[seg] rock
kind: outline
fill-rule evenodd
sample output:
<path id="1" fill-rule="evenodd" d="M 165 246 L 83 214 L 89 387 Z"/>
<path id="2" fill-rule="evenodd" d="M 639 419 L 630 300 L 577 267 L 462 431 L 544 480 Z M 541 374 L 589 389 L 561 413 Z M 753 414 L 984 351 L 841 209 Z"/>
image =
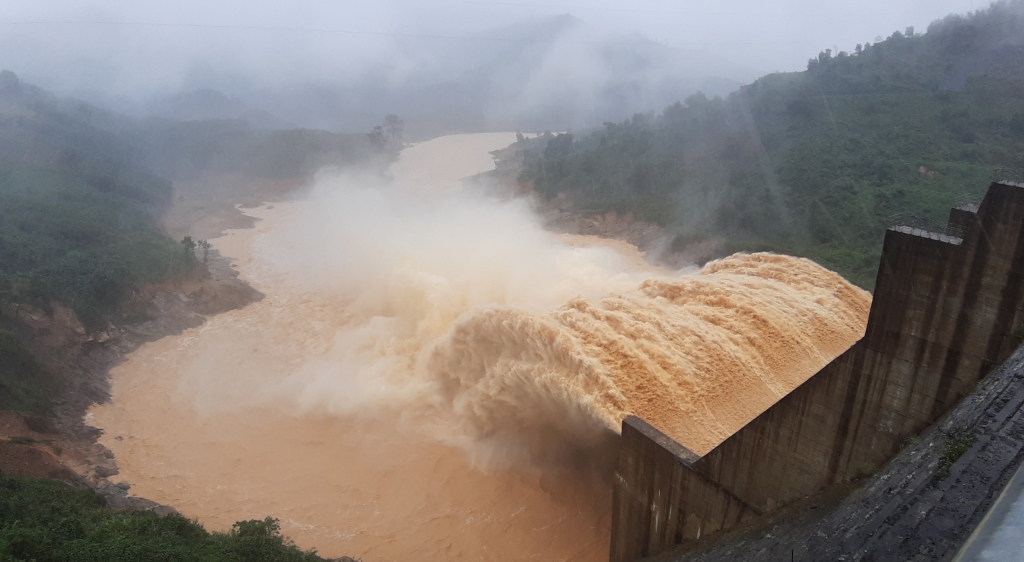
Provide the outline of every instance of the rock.
<path id="1" fill-rule="evenodd" d="M 160 516 L 177 515 L 181 515 L 173 507 L 162 505 L 157 505 L 149 509 L 153 512 Z"/>
<path id="2" fill-rule="evenodd" d="M 99 465 L 95 467 L 94 471 L 96 475 L 102 478 L 107 478 L 111 476 L 117 475 L 119 472 L 116 467 L 110 467 L 102 465 Z"/>

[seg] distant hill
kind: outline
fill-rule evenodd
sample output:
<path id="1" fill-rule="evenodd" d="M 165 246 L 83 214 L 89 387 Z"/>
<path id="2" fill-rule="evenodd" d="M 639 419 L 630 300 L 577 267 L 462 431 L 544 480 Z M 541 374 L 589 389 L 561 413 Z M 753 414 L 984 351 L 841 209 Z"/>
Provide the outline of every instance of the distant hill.
<path id="1" fill-rule="evenodd" d="M 239 120 L 174 121 L 163 119 L 137 120 L 113 114 L 76 100 L 60 99 L 4 70 L 0 75 L 0 304 L 33 304 L 47 309 L 52 300 L 73 308 L 88 328 L 99 326 L 116 315 L 134 290 L 145 284 L 161 282 L 183 273 L 189 264 L 182 245 L 166 236 L 159 217 L 172 203 L 172 181 L 195 179 L 205 174 L 301 181 L 326 165 L 342 166 L 388 159 L 395 147 L 373 147 L 365 134 L 345 135 L 313 130 L 261 130 Z"/>
<path id="2" fill-rule="evenodd" d="M 0 72 L 0 301 L 48 306 L 51 298 L 73 307 L 86 322 L 94 325 L 122 303 L 135 285 L 161 281 L 181 267 L 179 247 L 162 232 L 155 217 L 171 200 L 171 183 L 152 174 L 131 157 L 133 149 L 117 135 L 91 124 L 94 110 L 86 105 L 62 104 L 42 90 L 21 82 L 12 72 Z"/>
<path id="3" fill-rule="evenodd" d="M 740 80 L 755 78 L 752 72 L 709 54 L 689 53 L 639 36 L 601 32 L 574 16 L 564 15 L 494 30 L 493 35 L 503 37 L 529 37 L 537 43 L 500 43 L 476 50 L 477 58 L 469 64 L 468 76 L 477 76 L 482 89 L 488 92 L 485 112 L 492 121 L 519 125 L 525 129 L 542 130 L 546 128 L 568 129 L 600 126 L 604 121 L 616 120 L 679 101 L 700 89 L 711 95 L 726 95 L 740 86 Z"/>
<path id="4" fill-rule="evenodd" d="M 572 16 L 562 15 L 489 30 L 470 40 L 407 37 L 399 40 L 393 60 L 365 75 L 334 82 L 329 76 L 319 83 L 297 84 L 275 91 L 253 91 L 243 95 L 252 105 L 267 108 L 290 123 L 342 131 L 367 131 L 387 113 L 396 113 L 406 121 L 406 133 L 415 139 L 444 133 L 492 130 L 563 130 L 593 127 L 678 101 L 699 90 L 724 96 L 757 74 L 706 53 L 691 53 L 637 36 L 603 32 Z"/>
<path id="5" fill-rule="evenodd" d="M 873 284 L 883 231 L 894 213 L 912 213 L 936 224 L 943 224 L 951 204 L 981 195 L 994 175 L 1014 175 L 1024 168 L 1024 1 L 1003 1 L 968 16 L 950 16 L 931 25 L 926 33 L 899 32 L 873 45 L 859 45 L 854 53 L 824 51 L 809 62 L 807 71 L 766 75 L 723 99 L 696 94 L 666 108 L 660 115 L 639 115 L 589 135 L 556 137 L 546 150 L 534 152 L 521 179 L 547 198 L 565 193 L 582 212 L 626 211 L 666 226 L 677 233 L 677 246 L 704 239 L 715 239 L 722 251 L 770 249 L 814 258 L 867 288 Z"/>
<path id="6" fill-rule="evenodd" d="M 218 91 L 206 88 L 177 94 L 162 98 L 152 104 L 150 112 L 153 116 L 165 119 L 179 121 L 224 120 L 244 121 L 254 128 L 267 129 L 291 129 L 296 127 L 263 109 L 250 107 L 240 100 L 229 97 Z"/>
<path id="7" fill-rule="evenodd" d="M 122 137 L 131 141 L 139 161 L 162 177 L 173 179 L 193 179 L 203 174 L 240 174 L 269 178 L 296 178 L 310 176 L 325 165 L 345 166 L 373 159 L 375 151 L 363 133 L 346 135 L 311 129 L 265 129 L 256 127 L 246 120 L 219 119 L 176 121 L 165 119 L 151 119 L 137 122 L 130 127 L 119 129 Z"/>

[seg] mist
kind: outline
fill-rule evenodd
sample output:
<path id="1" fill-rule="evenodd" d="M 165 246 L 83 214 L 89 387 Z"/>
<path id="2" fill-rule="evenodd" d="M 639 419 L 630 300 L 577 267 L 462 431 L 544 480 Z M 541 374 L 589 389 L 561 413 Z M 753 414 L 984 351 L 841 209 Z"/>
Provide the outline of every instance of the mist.
<path id="1" fill-rule="evenodd" d="M 964 217 L 989 179 L 1024 173 L 1024 0 L 863 1 L 858 3 L 639 0 L 324 0 L 199 3 L 48 0 L 0 5 L 0 368 L 0 420 L 1 468 L 85 483 L 107 500 L 64 521 L 1 525 L 49 546 L 93 536 L 127 552 L 149 545 L 149 536 L 107 534 L 112 522 L 203 546 L 186 534 L 241 548 L 254 537 L 293 553 L 370 560 L 607 560 L 620 522 L 633 468 L 661 483 L 664 470 L 618 456 L 634 416 L 692 455 L 715 462 L 725 443 L 784 402 L 864 337 L 884 246 L 894 226 L 919 228 L 943 244 L 961 238 L 968 223 L 948 225 L 952 204 Z M 792 504 L 724 495 L 736 518 Z M 77 510 L 39 495 L 39 513 L 64 514 Z M 688 507 L 669 497 L 667 521 L 682 521 Z M 689 522 L 660 536 L 683 542 L 695 527 Z M 697 539 L 733 518 L 696 525 Z M 141 509 L 184 516 L 155 519 Z M 712 488 L 683 479 L 691 491 Z"/>
<path id="2" fill-rule="evenodd" d="M 183 119 L 245 119 L 257 126 L 273 128 L 305 127 L 362 133 L 377 124 L 386 112 L 404 117 L 410 139 L 452 132 L 583 129 L 665 107 L 699 90 L 710 96 L 725 94 L 767 72 L 799 70 L 822 49 L 846 50 L 914 24 L 920 29 L 945 14 L 985 7 L 970 0 L 859 3 L 855 6 L 799 2 L 773 6 L 741 0 L 714 4 L 654 2 L 533 3 L 439 0 L 428 2 L 309 2 L 287 6 L 270 2 L 142 4 L 126 2 L 47 2 L 5 5 L 0 11 L 0 66 L 58 94 L 78 97 L 120 113 Z"/>
<path id="3" fill-rule="evenodd" d="M 475 462 L 488 467 L 550 462 L 558 449 L 594 447 L 612 429 L 572 392 L 527 388 L 536 398 L 522 402 L 522 416 L 542 415 L 545 430 L 561 436 L 522 442 L 524 426 L 511 419 L 489 420 L 501 427 L 484 427 L 468 409 L 486 410 L 502 400 L 522 400 L 511 392 L 490 403 L 457 405 L 458 399 L 444 391 L 446 369 L 437 369 L 437 349 L 451 346 L 455 327 L 478 314 L 507 310 L 516 314 L 539 315 L 574 299 L 599 299 L 607 294 L 635 289 L 646 279 L 668 278 L 674 273 L 647 264 L 642 255 L 626 245 L 589 241 L 583 246 L 545 230 L 526 199 L 503 201 L 445 184 L 424 182 L 385 184 L 378 178 L 326 171 L 319 176 L 299 204 L 278 203 L 272 232 L 253 241 L 254 266 L 249 276 L 258 286 L 291 287 L 289 298 L 303 310 L 314 304 L 323 314 L 334 315 L 333 328 L 324 327 L 328 347 L 284 372 L 264 367 L 273 362 L 261 354 L 245 358 L 252 340 L 213 328 L 203 336 L 203 349 L 189 367 L 176 396 L 207 415 L 273 406 L 299 416 L 374 417 L 373 412 L 401 412 L 411 427 L 428 428 L 431 437 L 463 448 Z M 287 338 L 265 348 L 290 345 Z M 294 323 L 294 312 L 281 312 Z"/>
<path id="4" fill-rule="evenodd" d="M 431 140 L 425 167 L 397 168 L 394 183 L 346 173 L 322 172 L 302 199 L 267 211 L 268 230 L 254 239 L 247 277 L 259 288 L 282 295 L 262 313 L 262 330 L 281 334 L 249 351 L 255 341 L 215 324 L 203 333 L 201 348 L 188 366 L 176 396 L 207 415 L 273 407 L 301 417 L 359 418 L 398 417 L 416 431 L 463 449 L 473 461 L 487 469 L 607 462 L 616 454 L 608 442 L 625 416 L 641 411 L 649 419 L 670 416 L 661 426 L 684 433 L 686 444 L 698 451 L 729 432 L 733 413 L 782 393 L 794 377 L 808 376 L 861 334 L 870 296 L 809 261 L 760 255 L 726 259 L 702 270 L 672 271 L 647 263 L 642 254 L 629 245 L 547 232 L 526 198 L 503 200 L 432 178 L 424 170 L 441 168 L 452 178 L 461 174 L 443 163 L 483 142 L 477 135 Z M 320 344 L 287 361 L 270 349 L 303 348 L 293 333 L 306 315 L 331 319 L 315 327 Z M 699 414 L 669 404 L 712 404 L 728 399 L 733 406 L 710 409 L 724 414 Z M 740 390 L 750 373 L 765 385 L 753 392 Z M 735 338 L 759 331 L 763 338 Z M 722 373 L 745 373 L 732 379 Z"/>

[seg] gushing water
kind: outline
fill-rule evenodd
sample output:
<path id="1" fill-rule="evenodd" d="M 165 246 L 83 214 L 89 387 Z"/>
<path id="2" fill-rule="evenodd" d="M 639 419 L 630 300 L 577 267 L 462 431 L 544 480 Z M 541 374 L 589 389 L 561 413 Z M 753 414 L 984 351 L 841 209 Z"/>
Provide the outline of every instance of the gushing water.
<path id="1" fill-rule="evenodd" d="M 428 370 L 441 384 L 442 395 L 475 437 L 500 436 L 509 443 L 531 435 L 555 435 L 551 446 L 560 447 L 569 435 L 557 434 L 572 419 L 572 426 L 600 425 L 616 431 L 622 419 L 635 413 L 700 455 L 706 453 L 850 346 L 863 332 L 870 303 L 868 294 L 808 260 L 768 254 L 736 255 L 706 266 L 699 274 L 672 279 L 649 279 L 635 289 L 593 300 L 577 297 L 551 313 L 533 314 L 509 307 L 493 307 L 464 314 L 428 352 Z"/>
<path id="2" fill-rule="evenodd" d="M 404 153 L 390 185 L 325 173 L 303 200 L 255 211 L 263 219 L 255 230 L 237 231 L 214 242 L 223 253 L 235 257 L 243 276 L 268 296 L 264 300 L 214 318 L 200 328 L 144 346 L 113 372 L 113 402 L 91 412 L 133 493 L 168 504 L 216 529 L 239 519 L 274 515 L 301 546 L 318 548 L 323 554 L 360 556 L 367 560 L 465 558 L 492 560 L 602 560 L 607 554 L 610 499 L 605 481 L 620 419 L 634 412 L 699 453 L 710 449 L 861 337 L 870 296 L 807 260 L 762 254 L 734 256 L 689 273 L 670 272 L 646 264 L 635 250 L 605 241 L 563 237 L 544 232 L 524 201 L 499 202 L 462 193 L 455 180 L 485 168 L 487 151 L 511 143 L 511 135 L 459 135 L 420 144 Z"/>

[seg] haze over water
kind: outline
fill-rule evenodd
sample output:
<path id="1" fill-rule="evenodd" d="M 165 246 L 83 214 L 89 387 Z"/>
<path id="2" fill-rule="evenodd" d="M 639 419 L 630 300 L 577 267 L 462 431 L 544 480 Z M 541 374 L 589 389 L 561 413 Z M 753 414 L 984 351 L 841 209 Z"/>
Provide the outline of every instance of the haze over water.
<path id="1" fill-rule="evenodd" d="M 379 402 L 345 413 L 297 412 L 292 403 L 274 405 L 253 397 L 253 386 L 284 379 L 312 361 L 329 357 L 338 337 L 354 320 L 345 298 L 310 290 L 303 279 L 270 268 L 253 248 L 279 234 L 307 202 L 298 201 L 252 211 L 262 219 L 253 230 L 232 231 L 212 243 L 235 261 L 242 276 L 267 296 L 260 302 L 217 316 L 198 328 L 145 345 L 112 372 L 112 403 L 92 409 L 91 423 L 105 431 L 101 441 L 115 453 L 122 480 L 133 485 L 130 493 L 172 506 L 213 530 L 226 530 L 235 520 L 273 516 L 280 518 L 284 532 L 304 548 L 316 547 L 323 556 L 356 556 L 368 560 L 448 559 L 513 560 L 600 560 L 607 557 L 610 493 L 598 480 L 528 469 L 483 471 L 473 466 L 464 451 L 416 428 L 417 421 L 401 423 L 403 401 L 395 408 Z M 514 142 L 514 133 L 446 137 L 408 148 L 394 168 L 397 183 L 424 186 L 424 176 L 437 188 L 458 189 L 458 179 L 494 166 L 488 152 Z"/>

